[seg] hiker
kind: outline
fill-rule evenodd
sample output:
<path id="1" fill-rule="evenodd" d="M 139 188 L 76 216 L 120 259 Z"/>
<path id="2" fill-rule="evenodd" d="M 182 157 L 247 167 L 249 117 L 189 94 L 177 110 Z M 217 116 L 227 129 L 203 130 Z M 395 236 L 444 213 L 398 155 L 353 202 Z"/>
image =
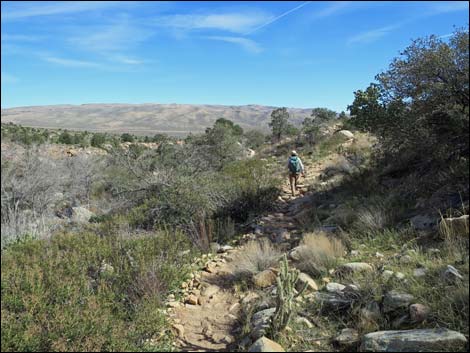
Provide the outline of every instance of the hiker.
<path id="1" fill-rule="evenodd" d="M 292 196 L 295 196 L 295 191 L 297 188 L 298 180 L 301 174 L 305 177 L 304 167 L 302 162 L 300 158 L 295 150 L 293 150 L 290 157 L 289 157 L 287 166 L 289 171 L 289 180 L 291 188 Z"/>

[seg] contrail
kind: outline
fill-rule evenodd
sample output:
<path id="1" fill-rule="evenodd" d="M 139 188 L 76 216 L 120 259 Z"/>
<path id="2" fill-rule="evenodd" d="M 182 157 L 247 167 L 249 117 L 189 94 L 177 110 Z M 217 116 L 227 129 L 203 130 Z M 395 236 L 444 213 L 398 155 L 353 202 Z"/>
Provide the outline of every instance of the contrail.
<path id="1" fill-rule="evenodd" d="M 307 1 L 296 7 L 276 17 L 270 21 L 261 25 L 246 33 L 244 34 L 246 35 L 250 34 L 270 24 L 287 15 L 299 9 L 312 2 L 313 1 Z"/>

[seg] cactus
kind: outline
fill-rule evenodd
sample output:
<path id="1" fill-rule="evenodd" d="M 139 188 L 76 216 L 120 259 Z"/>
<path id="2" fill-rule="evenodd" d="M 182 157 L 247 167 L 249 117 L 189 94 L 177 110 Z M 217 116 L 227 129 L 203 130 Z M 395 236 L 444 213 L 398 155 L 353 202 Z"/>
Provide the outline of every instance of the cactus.
<path id="1" fill-rule="evenodd" d="M 294 311 L 294 299 L 302 294 L 308 286 L 305 284 L 301 291 L 296 294 L 295 285 L 301 272 L 296 269 L 289 269 L 287 257 L 284 253 L 283 259 L 280 262 L 280 270 L 277 277 L 277 286 L 276 309 L 274 316 L 271 323 L 271 334 L 273 337 L 287 326 Z"/>

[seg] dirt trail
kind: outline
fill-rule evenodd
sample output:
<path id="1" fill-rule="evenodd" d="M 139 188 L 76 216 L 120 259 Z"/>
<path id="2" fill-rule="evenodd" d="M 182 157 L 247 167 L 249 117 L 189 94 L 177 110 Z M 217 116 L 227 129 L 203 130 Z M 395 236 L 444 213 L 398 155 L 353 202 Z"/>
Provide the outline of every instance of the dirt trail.
<path id="1" fill-rule="evenodd" d="M 239 316 L 242 308 L 239 303 L 242 298 L 240 294 L 236 292 L 231 281 L 231 273 L 230 266 L 227 261 L 234 252 L 243 251 L 243 244 L 216 257 L 196 278 L 197 287 L 191 290 L 193 304 L 187 303 L 176 306 L 171 315 L 177 333 L 176 348 L 180 351 L 232 351 L 235 347 L 235 338 L 240 329 L 240 323 Z M 307 187 L 319 174 L 319 165 L 310 166 L 308 177 L 300 180 L 304 185 L 300 187 L 300 192 L 294 198 L 290 194 L 290 188 L 287 181 L 282 187 L 282 193 L 276 204 L 275 211 L 261 218 L 258 224 L 263 230 L 263 234 L 258 234 L 258 238 L 266 236 L 277 242 L 276 237 L 283 233 L 298 233 L 296 221 L 293 215 L 299 204 L 308 199 Z"/>

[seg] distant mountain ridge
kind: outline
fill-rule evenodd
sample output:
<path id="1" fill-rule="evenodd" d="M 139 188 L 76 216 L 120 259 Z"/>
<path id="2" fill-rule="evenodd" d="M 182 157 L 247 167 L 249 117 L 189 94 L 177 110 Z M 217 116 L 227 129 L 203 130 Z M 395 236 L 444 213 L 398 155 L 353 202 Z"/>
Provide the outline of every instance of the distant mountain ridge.
<path id="1" fill-rule="evenodd" d="M 206 127 L 211 127 L 217 118 L 225 118 L 231 120 L 246 130 L 256 129 L 263 130 L 269 130 L 270 113 L 278 107 L 251 104 L 242 106 L 224 105 L 167 104 L 144 103 L 140 104 L 114 104 L 57 105 L 20 107 L 1 109 L 1 123 L 11 122 L 25 126 L 51 128 L 60 128 L 74 130 L 81 130 L 115 132 L 131 132 L 138 135 L 162 133 L 173 135 L 185 135 L 191 132 L 196 133 L 204 131 Z M 312 109 L 296 108 L 287 108 L 293 125 L 300 125 L 304 118 L 310 115 Z"/>

